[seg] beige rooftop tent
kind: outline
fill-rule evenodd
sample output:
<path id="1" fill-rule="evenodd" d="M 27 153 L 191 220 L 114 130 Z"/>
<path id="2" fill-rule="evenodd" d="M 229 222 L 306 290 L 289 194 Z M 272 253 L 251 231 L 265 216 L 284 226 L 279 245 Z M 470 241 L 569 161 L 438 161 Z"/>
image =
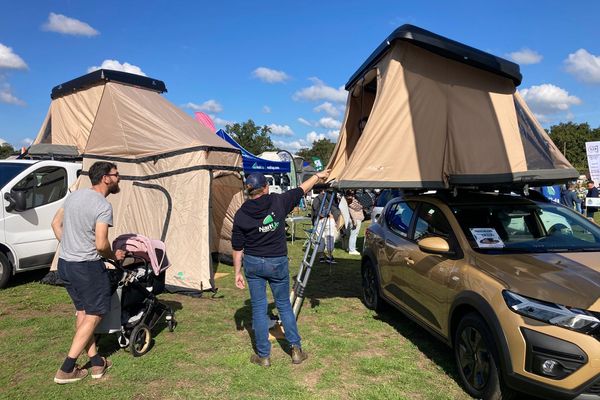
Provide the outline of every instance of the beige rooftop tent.
<path id="1" fill-rule="evenodd" d="M 77 190 L 91 185 L 85 173 L 94 162 L 104 160 L 116 163 L 121 176 L 120 193 L 108 197 L 114 209 L 114 227 L 110 230 L 111 240 L 122 233 L 137 233 L 166 242 L 168 258 L 172 265 L 166 272 L 167 289 L 177 291 L 201 291 L 214 289 L 211 254 L 216 252 L 231 255 L 231 229 L 235 212 L 243 203 L 242 162 L 241 153 L 159 94 L 167 90 L 162 81 L 116 71 L 100 70 L 53 88 L 49 112 L 33 144 L 44 143 L 76 146 L 83 159 L 83 173 L 76 184 Z"/>
<path id="2" fill-rule="evenodd" d="M 515 89 L 521 83 L 521 74 L 516 64 L 410 25 L 403 25 L 388 37 L 350 79 L 345 88 L 349 91 L 346 112 L 338 141 L 329 163 L 333 187 L 342 188 L 448 188 L 452 186 L 520 184 L 543 184 L 571 179 L 579 175 L 556 147 Z"/>

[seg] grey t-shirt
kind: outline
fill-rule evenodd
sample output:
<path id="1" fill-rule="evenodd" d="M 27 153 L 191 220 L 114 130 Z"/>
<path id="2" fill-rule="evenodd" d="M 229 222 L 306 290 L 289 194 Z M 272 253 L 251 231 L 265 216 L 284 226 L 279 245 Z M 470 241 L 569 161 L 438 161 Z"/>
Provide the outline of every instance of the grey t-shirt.
<path id="1" fill-rule="evenodd" d="M 112 226 L 113 220 L 112 206 L 103 195 L 92 189 L 81 189 L 70 194 L 67 198 L 64 205 L 63 231 L 62 236 L 60 258 L 70 262 L 93 261 L 101 259 L 96 249 L 95 234 L 96 222 L 102 222 Z"/>

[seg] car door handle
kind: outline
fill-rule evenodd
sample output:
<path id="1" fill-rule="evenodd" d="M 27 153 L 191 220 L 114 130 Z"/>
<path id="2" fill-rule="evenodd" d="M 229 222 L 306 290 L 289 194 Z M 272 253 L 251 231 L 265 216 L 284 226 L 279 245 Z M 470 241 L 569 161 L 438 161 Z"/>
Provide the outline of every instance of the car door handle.
<path id="1" fill-rule="evenodd" d="M 414 265 L 415 263 L 415 262 L 412 258 L 408 257 L 405 257 L 404 259 L 407 264 L 410 265 Z"/>

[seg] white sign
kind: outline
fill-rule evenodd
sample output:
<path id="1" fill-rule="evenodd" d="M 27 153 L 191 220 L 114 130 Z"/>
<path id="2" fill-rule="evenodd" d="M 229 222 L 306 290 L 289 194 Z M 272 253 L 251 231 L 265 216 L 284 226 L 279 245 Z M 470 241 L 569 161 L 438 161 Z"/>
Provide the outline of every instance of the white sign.
<path id="1" fill-rule="evenodd" d="M 594 207 L 599 207 L 600 209 L 600 196 L 599 198 L 591 197 L 586 197 L 585 202 L 586 208 L 587 206 Z"/>
<path id="2" fill-rule="evenodd" d="M 471 233 L 476 243 L 479 248 L 503 248 L 504 244 L 502 240 L 494 228 L 470 228 Z"/>
<path id="3" fill-rule="evenodd" d="M 588 166 L 590 174 L 591 179 L 595 182 L 600 181 L 600 141 L 593 142 L 586 142 L 586 151 L 588 162 Z"/>

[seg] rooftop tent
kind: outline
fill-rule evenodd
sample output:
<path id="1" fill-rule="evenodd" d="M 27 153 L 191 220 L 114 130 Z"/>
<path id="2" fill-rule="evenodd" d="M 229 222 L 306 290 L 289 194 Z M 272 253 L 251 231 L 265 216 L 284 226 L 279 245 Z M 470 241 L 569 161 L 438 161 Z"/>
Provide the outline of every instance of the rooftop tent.
<path id="1" fill-rule="evenodd" d="M 241 151 L 243 162 L 243 169 L 245 174 L 249 174 L 259 172 L 267 174 L 278 173 L 289 173 L 291 170 L 289 161 L 276 161 L 260 158 L 246 150 L 239 144 L 226 132 L 220 129 L 216 133 L 219 137 L 223 139 L 231 145 L 237 148 Z"/>
<path id="2" fill-rule="evenodd" d="M 116 71 L 99 70 L 56 87 L 52 91 L 50 108 L 34 144 L 45 143 L 75 146 L 82 156 L 84 172 L 75 185 L 75 189 L 90 187 L 87 171 L 94 162 L 104 160 L 116 163 L 121 175 L 121 193 L 107 197 L 114 209 L 114 228 L 110 230 L 111 239 L 123 233 L 137 233 L 165 241 L 172 267 L 167 270 L 166 287 L 173 291 L 202 291 L 214 288 L 211 253 L 231 254 L 231 229 L 235 212 L 243 202 L 242 163 L 240 152 L 160 95 L 167 89 L 161 81 Z"/>
<path id="3" fill-rule="evenodd" d="M 346 111 L 339 137 L 328 166 L 332 171 L 330 177 L 334 186 L 341 188 L 377 187 L 384 188 L 448 188 L 452 186 L 532 184 L 540 185 L 572 179 L 578 174 L 556 147 L 515 89 L 522 82 L 518 65 L 411 25 L 403 25 L 393 32 L 352 76 L 345 87 L 349 92 Z"/>

